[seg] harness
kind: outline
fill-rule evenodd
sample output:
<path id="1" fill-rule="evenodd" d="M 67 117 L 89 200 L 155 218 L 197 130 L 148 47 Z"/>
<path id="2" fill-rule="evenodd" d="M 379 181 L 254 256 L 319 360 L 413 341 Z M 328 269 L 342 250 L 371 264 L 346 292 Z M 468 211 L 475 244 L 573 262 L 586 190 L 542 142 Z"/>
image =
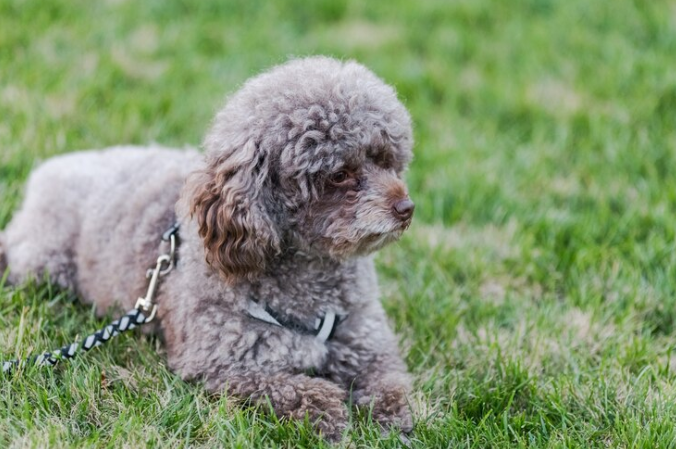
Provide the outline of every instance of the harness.
<path id="1" fill-rule="evenodd" d="M 247 306 L 247 312 L 250 317 L 270 324 L 289 329 L 297 333 L 315 336 L 320 342 L 324 343 L 332 338 L 338 325 L 343 321 L 345 317 L 339 316 L 332 312 L 328 312 L 321 316 L 316 318 L 311 329 L 301 323 L 282 319 L 279 315 L 267 306 L 263 307 L 260 303 L 250 299 Z"/>

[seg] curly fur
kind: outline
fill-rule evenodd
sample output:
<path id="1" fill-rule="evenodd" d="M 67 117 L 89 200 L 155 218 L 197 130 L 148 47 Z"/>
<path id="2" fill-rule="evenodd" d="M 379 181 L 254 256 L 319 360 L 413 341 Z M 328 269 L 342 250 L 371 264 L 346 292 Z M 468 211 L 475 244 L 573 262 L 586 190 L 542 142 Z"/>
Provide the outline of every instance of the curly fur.
<path id="1" fill-rule="evenodd" d="M 357 406 L 370 408 L 378 422 L 407 431 L 413 426 L 407 400 L 410 381 L 378 298 L 377 280 L 370 253 L 399 237 L 409 225 L 413 209 L 401 176 L 411 158 L 412 139 L 410 117 L 393 90 L 362 65 L 320 57 L 292 60 L 248 81 L 218 113 L 204 141 L 205 157 L 194 151 L 125 147 L 60 156 L 43 163 L 30 177 L 24 203 L 0 238 L 0 269 L 5 256 L 11 284 L 48 275 L 54 283 L 74 290 L 102 314 L 110 307 L 131 308 L 146 286 L 145 271 L 164 247 L 158 247 L 158 236 L 177 218 L 181 225 L 177 267 L 159 286 L 157 329 L 166 341 L 169 366 L 185 379 L 201 379 L 210 391 L 227 393 L 255 403 L 270 403 L 277 414 L 294 419 L 309 418 L 327 438 L 338 439 L 348 424 L 346 401 L 350 395 Z M 348 316 L 328 342 L 248 317 L 245 307 L 250 298 L 272 308 L 285 320 L 306 323 L 329 311 Z"/>

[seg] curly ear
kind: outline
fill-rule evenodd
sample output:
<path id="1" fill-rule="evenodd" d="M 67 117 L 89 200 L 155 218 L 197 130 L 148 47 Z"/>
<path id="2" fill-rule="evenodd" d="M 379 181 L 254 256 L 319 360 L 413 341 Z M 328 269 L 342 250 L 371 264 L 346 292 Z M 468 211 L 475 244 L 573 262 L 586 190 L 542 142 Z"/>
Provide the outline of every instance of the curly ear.
<path id="1" fill-rule="evenodd" d="M 255 142 L 249 140 L 240 148 L 214 155 L 209 158 L 205 169 L 194 174 L 190 182 L 192 186 L 192 197 L 190 201 L 190 212 L 197 220 L 200 235 L 204 243 L 207 263 L 222 273 L 226 280 L 233 283 L 242 278 L 252 279 L 265 269 L 267 259 L 279 252 L 280 240 L 274 223 L 266 211 L 261 198 L 269 164 L 264 153 L 258 151 Z"/>

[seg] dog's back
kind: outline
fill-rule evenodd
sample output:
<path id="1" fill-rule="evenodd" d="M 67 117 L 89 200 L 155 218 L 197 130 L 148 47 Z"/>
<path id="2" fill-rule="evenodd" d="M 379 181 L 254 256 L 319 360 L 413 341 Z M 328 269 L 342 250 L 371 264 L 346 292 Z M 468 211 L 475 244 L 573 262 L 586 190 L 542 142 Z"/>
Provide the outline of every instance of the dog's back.
<path id="1" fill-rule="evenodd" d="M 31 277 L 49 276 L 52 282 L 77 292 L 87 301 L 102 302 L 100 296 L 105 295 L 104 305 L 129 294 L 132 286 L 144 283 L 128 277 L 143 275 L 148 257 L 153 257 L 163 227 L 174 220 L 174 206 L 186 177 L 200 159 L 195 151 L 175 151 L 159 148 L 119 147 L 105 150 L 74 153 L 53 158 L 40 165 L 31 175 L 26 189 L 25 200 L 0 238 L 0 267 L 10 265 L 9 283 L 20 283 Z M 144 268 L 135 266 L 142 263 Z"/>

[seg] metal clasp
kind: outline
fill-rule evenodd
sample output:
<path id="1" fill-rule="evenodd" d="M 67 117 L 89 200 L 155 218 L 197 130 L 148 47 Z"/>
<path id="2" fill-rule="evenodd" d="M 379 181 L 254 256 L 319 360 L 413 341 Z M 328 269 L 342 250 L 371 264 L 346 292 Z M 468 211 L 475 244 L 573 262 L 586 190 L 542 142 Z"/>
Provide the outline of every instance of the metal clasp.
<path id="1" fill-rule="evenodd" d="M 153 303 L 159 284 L 159 279 L 169 273 L 175 267 L 176 238 L 175 233 L 169 234 L 170 246 L 170 254 L 164 254 L 158 257 L 155 268 L 147 270 L 146 277 L 150 280 L 146 296 L 137 300 L 135 308 L 151 314 L 145 320 L 146 323 L 152 321 L 155 317 L 157 310 L 157 304 Z"/>

